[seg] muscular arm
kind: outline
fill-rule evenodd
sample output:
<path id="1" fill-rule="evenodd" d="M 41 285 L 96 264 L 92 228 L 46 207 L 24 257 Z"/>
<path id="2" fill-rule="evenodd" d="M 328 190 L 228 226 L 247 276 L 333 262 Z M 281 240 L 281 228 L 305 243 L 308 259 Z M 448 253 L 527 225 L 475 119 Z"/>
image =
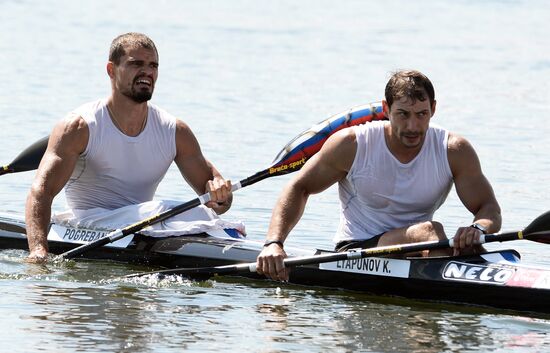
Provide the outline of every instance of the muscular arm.
<path id="1" fill-rule="evenodd" d="M 46 259 L 48 249 L 47 242 L 47 231 L 51 215 L 51 207 L 54 197 L 59 193 L 66 183 L 75 167 L 78 157 L 85 149 L 88 139 L 88 127 L 82 118 L 77 116 L 69 116 L 57 124 L 50 136 L 47 149 L 42 159 L 27 198 L 25 211 L 27 235 L 30 250 L 29 261 L 41 262 Z"/>
<path id="2" fill-rule="evenodd" d="M 494 233 L 500 230 L 502 221 L 501 216 L 501 210 L 496 198 L 492 187 L 482 171 L 479 159 L 474 149 L 468 141 L 462 137 L 452 134 L 449 137 L 449 161 L 453 175 L 457 193 L 462 202 L 465 206 L 474 216 L 474 221 L 487 229 L 488 233 Z M 455 249 L 468 247 L 479 238 L 478 230 L 468 227 L 460 227 L 455 236 Z"/>
<path id="3" fill-rule="evenodd" d="M 331 136 L 316 155 L 311 158 L 284 189 L 274 209 L 268 231 L 267 241 L 278 241 L 283 242 L 301 217 L 310 195 L 321 192 L 345 177 L 353 162 L 357 146 L 353 129 L 345 129 Z M 273 279 L 288 280 L 288 272 L 284 267 L 282 260 L 286 255 L 281 247 L 277 244 L 272 244 L 264 249 L 258 258 L 257 267 L 258 272 L 264 274 Z"/>
<path id="4" fill-rule="evenodd" d="M 222 176 L 218 171 L 203 155 L 198 142 L 192 131 L 184 122 L 177 120 L 176 131 L 176 154 L 175 161 L 182 175 L 197 194 L 202 194 L 206 192 L 210 192 L 212 202 L 208 202 L 207 206 L 211 207 L 217 214 L 221 214 L 225 212 L 230 208 L 232 200 L 231 185 L 229 181 L 224 180 Z"/>

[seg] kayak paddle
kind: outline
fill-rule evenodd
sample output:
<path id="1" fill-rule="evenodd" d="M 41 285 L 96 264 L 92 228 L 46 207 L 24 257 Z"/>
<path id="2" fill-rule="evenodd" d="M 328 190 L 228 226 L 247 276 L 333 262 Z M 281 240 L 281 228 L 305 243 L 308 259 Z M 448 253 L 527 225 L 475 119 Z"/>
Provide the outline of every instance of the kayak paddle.
<path id="1" fill-rule="evenodd" d="M 46 150 L 48 142 L 49 136 L 45 136 L 28 147 L 24 150 L 9 164 L 5 166 L 0 167 L 0 175 L 5 175 L 3 174 L 22 172 L 37 169 L 40 162 Z"/>
<path id="2" fill-rule="evenodd" d="M 336 115 L 317 124 L 308 130 L 303 132 L 288 143 L 278 154 L 271 166 L 247 178 L 243 179 L 232 186 L 232 192 L 270 177 L 291 173 L 300 169 L 308 159 L 318 152 L 329 136 L 346 127 L 362 124 L 369 121 L 386 119 L 380 102 L 354 108 L 344 113 Z M 158 214 L 123 228 L 114 231 L 101 238 L 68 251 L 59 255 L 61 259 L 73 258 L 82 254 L 87 251 L 116 241 L 128 235 L 133 234 L 146 227 L 164 220 L 210 201 L 210 195 L 206 193 L 197 198 Z"/>
<path id="3" fill-rule="evenodd" d="M 415 252 L 426 250 L 449 248 L 453 246 L 453 239 L 441 241 L 431 241 L 363 249 L 352 250 L 345 252 L 298 257 L 287 258 L 283 261 L 286 267 L 315 264 L 358 259 L 367 257 L 400 254 Z M 529 240 L 541 243 L 550 243 L 550 211 L 547 211 L 531 222 L 524 230 L 520 231 L 482 235 L 480 236 L 480 244 L 495 242 L 502 242 L 516 240 Z M 217 275 L 232 274 L 251 272 L 256 272 L 256 262 L 212 267 L 190 268 L 180 268 L 149 272 L 133 274 L 125 276 L 124 278 L 132 278 L 150 275 L 157 275 L 161 278 L 170 275 L 181 275 L 200 278 Z"/>

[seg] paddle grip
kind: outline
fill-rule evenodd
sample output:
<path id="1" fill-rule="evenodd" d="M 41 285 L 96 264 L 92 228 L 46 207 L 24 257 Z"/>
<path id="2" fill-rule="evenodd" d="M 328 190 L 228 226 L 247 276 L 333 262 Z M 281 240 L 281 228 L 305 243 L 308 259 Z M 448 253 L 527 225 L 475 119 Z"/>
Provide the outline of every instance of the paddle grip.
<path id="1" fill-rule="evenodd" d="M 208 193 L 207 193 L 200 195 L 198 198 L 201 204 L 205 204 L 211 200 L 210 194 Z M 232 185 L 231 191 L 234 192 L 242 188 L 242 181 Z"/>

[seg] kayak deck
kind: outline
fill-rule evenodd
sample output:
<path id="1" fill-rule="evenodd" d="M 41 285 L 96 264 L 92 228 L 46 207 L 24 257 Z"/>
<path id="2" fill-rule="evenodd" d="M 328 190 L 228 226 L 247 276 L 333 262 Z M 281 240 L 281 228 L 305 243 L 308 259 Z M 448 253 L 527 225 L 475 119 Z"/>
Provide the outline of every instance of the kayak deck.
<path id="1" fill-rule="evenodd" d="M 538 313 L 550 313 L 550 269 L 526 267 L 520 264 L 520 256 L 515 250 L 503 250 L 472 256 L 421 258 L 404 258 L 372 257 L 354 260 L 346 260 L 317 265 L 298 266 L 291 270 L 289 282 L 293 284 L 350 290 L 376 295 L 403 297 L 413 299 L 465 304 Z M 83 258 L 106 260 L 170 268 L 208 267 L 253 262 L 263 247 L 261 242 L 213 237 L 206 234 L 163 238 L 154 238 L 136 234 L 125 248 L 102 247 L 85 253 Z M 0 249 L 28 249 L 24 221 L 0 216 Z M 49 240 L 49 251 L 54 254 L 61 254 L 81 244 Z M 243 273 L 238 276 L 258 279 L 264 277 L 254 273 Z M 313 251 L 297 249 L 295 255 L 312 255 Z M 326 253 L 329 251 L 317 251 L 317 253 Z"/>

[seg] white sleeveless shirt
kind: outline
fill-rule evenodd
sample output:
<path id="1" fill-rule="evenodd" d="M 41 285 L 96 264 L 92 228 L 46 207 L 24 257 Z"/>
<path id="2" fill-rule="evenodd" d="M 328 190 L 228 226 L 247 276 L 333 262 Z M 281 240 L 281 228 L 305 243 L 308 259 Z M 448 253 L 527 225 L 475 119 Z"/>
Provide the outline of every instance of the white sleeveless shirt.
<path id="1" fill-rule="evenodd" d="M 384 126 L 388 122 L 371 122 L 366 124 L 354 127 L 357 143 L 357 151 L 352 166 L 345 179 L 339 182 L 339 195 L 341 204 L 340 223 L 335 239 L 336 244 L 341 241 L 369 239 L 384 232 L 432 219 L 434 213 L 444 202 L 452 186 L 453 178 L 447 156 L 448 130 L 432 125 L 428 129 L 424 143 L 419 153 L 411 162 L 404 164 L 397 160 L 388 149 L 384 135 Z"/>
<path id="2" fill-rule="evenodd" d="M 105 99 L 82 105 L 73 112 L 86 120 L 89 131 L 89 137 L 87 147 L 78 160 L 75 168 L 65 188 L 65 192 L 68 205 L 71 209 L 82 210 L 94 208 L 114 209 L 133 204 L 141 203 L 152 200 L 158 185 L 166 173 L 176 154 L 175 134 L 176 130 L 176 118 L 152 104 L 148 103 L 148 114 L 146 126 L 138 136 L 133 137 L 125 135 L 115 126 L 110 117 L 107 107 L 107 100 Z"/>

